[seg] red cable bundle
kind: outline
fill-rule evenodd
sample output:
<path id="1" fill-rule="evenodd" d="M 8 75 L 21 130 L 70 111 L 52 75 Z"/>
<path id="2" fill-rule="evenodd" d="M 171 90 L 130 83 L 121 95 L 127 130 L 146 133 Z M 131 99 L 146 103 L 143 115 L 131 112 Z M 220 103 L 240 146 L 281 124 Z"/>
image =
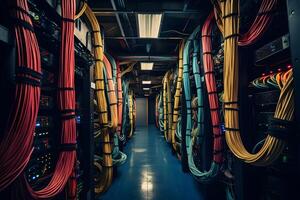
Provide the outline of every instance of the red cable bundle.
<path id="1" fill-rule="evenodd" d="M 4 136 L 1 140 L 0 145 L 0 192 L 14 181 L 25 168 L 29 160 L 33 150 L 32 146 L 33 142 L 35 125 L 36 119 L 38 112 L 40 97 L 40 88 L 41 70 L 40 53 L 36 37 L 35 36 L 30 17 L 28 13 L 28 6 L 26 0 L 14 0 L 12 7 L 12 15 L 14 22 L 14 26 L 16 41 L 17 56 L 16 79 L 16 85 L 10 113 L 8 119 L 5 131 Z"/>
<path id="2" fill-rule="evenodd" d="M 212 50 L 211 37 L 212 27 L 214 20 L 214 12 L 211 12 L 204 24 L 202 30 L 202 39 L 203 55 L 203 59 L 205 75 L 205 80 L 208 94 L 210 109 L 212 124 L 213 128 L 214 142 L 213 148 L 214 152 L 213 160 L 218 163 L 223 162 L 222 147 L 222 140 L 220 127 L 219 108 L 217 90 L 216 86 L 216 82 L 214 72 L 214 62 L 212 56 Z"/>
<path id="3" fill-rule="evenodd" d="M 122 114 L 123 109 L 122 111 L 123 106 L 122 91 L 122 87 L 121 72 L 120 65 L 118 61 L 117 62 L 117 91 L 118 89 L 117 93 L 118 109 L 118 130 L 117 128 L 119 136 L 121 135 L 122 123 L 122 115 L 123 113 Z"/>
<path id="4" fill-rule="evenodd" d="M 53 197 L 62 191 L 72 173 L 74 173 L 74 167 L 76 159 L 76 133 L 75 110 L 75 101 L 74 68 L 75 64 L 74 53 L 74 28 L 75 6 L 76 8 L 75 0 L 61 0 L 62 8 L 62 16 L 61 35 L 60 64 L 58 84 L 58 106 L 61 113 L 61 141 L 60 152 L 54 173 L 51 180 L 46 187 L 38 191 L 33 190 L 27 182 L 27 188 L 32 196 L 37 199 L 44 199 Z M 75 178 L 73 178 L 70 185 L 76 188 L 76 182 L 74 185 Z M 71 198 L 74 199 L 76 194 Z M 72 188 L 73 191 L 77 189 Z"/>
<path id="5" fill-rule="evenodd" d="M 272 18 L 272 12 L 274 12 L 274 9 L 277 3 L 277 0 L 263 0 L 258 13 L 253 23 L 248 31 L 239 38 L 239 46 L 245 46 L 253 44 L 256 41 L 261 37 L 269 25 Z"/>

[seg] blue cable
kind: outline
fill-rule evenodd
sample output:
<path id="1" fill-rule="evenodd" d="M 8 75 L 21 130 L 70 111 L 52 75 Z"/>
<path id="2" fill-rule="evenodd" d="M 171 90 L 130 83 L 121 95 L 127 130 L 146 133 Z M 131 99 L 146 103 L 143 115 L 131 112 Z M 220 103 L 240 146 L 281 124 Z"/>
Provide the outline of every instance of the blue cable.
<path id="1" fill-rule="evenodd" d="M 112 153 L 113 165 L 117 165 L 117 166 L 121 165 L 125 163 L 127 158 L 127 155 L 120 151 L 119 146 L 119 141 L 117 133 L 113 133 L 114 139 L 114 147 Z M 104 81 L 106 88 L 106 97 L 108 100 L 109 103 L 110 101 L 110 99 L 108 93 L 109 89 L 107 75 L 106 68 L 103 68 L 104 80 Z M 108 110 L 109 112 L 110 108 L 108 105 Z M 117 82 L 114 82 L 114 86 L 115 84 Z"/>
<path id="2" fill-rule="evenodd" d="M 218 173 L 220 168 L 219 164 L 212 162 L 210 170 L 202 172 L 196 167 L 193 156 L 192 152 L 193 148 L 193 143 L 192 134 L 198 137 L 203 138 L 204 132 L 204 128 L 203 124 L 204 120 L 203 99 L 202 83 L 201 78 L 198 62 L 199 46 L 199 41 L 195 40 L 196 37 L 200 30 L 200 26 L 198 26 L 190 36 L 184 47 L 183 60 L 183 78 L 184 90 L 186 101 L 186 135 L 185 133 L 186 140 L 186 144 L 188 159 L 188 163 L 190 171 L 199 182 L 208 182 L 212 180 L 216 177 Z M 192 61 L 193 66 L 193 70 L 197 91 L 197 95 L 198 99 L 197 101 L 198 105 L 197 122 L 197 127 L 194 129 L 192 129 L 191 94 L 190 88 L 191 86 L 190 82 L 189 69 L 190 60 L 191 42 L 193 39 L 193 57 Z"/>

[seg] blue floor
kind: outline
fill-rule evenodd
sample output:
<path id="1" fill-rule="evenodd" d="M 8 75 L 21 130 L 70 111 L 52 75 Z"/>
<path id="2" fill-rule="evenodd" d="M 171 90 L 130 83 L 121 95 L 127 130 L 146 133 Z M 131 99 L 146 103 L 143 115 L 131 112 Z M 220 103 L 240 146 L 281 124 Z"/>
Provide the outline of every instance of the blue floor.
<path id="1" fill-rule="evenodd" d="M 126 163 L 118 168 L 118 173 L 108 191 L 99 198 L 102 200 L 147 200 L 169 200 L 167 199 L 178 200 L 188 199 L 193 200 L 200 200 L 204 199 L 199 187 L 197 183 L 190 174 L 183 173 L 181 170 L 181 165 L 178 159 L 171 153 L 171 149 L 167 144 L 162 136 L 154 126 L 138 128 L 137 129 L 134 136 L 125 148 L 125 152 L 128 156 Z"/>

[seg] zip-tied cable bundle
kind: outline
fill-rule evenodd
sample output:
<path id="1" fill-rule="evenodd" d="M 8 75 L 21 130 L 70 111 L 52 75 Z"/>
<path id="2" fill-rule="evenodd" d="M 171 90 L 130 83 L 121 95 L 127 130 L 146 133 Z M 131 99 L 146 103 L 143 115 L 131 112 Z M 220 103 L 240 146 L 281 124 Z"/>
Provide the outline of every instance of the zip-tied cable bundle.
<path id="1" fill-rule="evenodd" d="M 194 39 L 200 31 L 200 26 L 198 26 L 191 35 L 185 45 L 183 56 L 183 76 L 184 90 L 186 101 L 186 133 L 184 133 L 186 140 L 186 144 L 188 159 L 189 168 L 192 173 L 198 181 L 203 182 L 211 181 L 218 173 L 220 168 L 220 164 L 222 160 L 216 159 L 215 152 L 220 150 L 222 147 L 222 143 L 215 143 L 218 145 L 214 145 L 214 153 L 213 162 L 211 162 L 211 166 L 208 171 L 202 172 L 196 167 L 192 153 L 195 140 L 197 137 L 201 145 L 203 139 L 204 133 L 204 122 L 203 99 L 203 94 L 202 89 L 201 76 L 199 67 L 198 62 L 199 46 L 198 41 Z M 197 109 L 197 124 L 196 128 L 192 129 L 191 92 L 191 88 L 189 72 L 190 59 L 189 54 L 191 47 L 192 41 L 193 39 L 193 53 L 192 66 L 197 92 L 197 101 L 196 105 Z"/>
<path id="2" fill-rule="evenodd" d="M 123 107 L 123 99 L 122 94 L 123 96 L 122 86 L 121 71 L 120 66 L 118 61 L 117 64 L 117 91 L 118 113 L 118 127 L 117 131 L 119 132 L 118 136 L 119 136 L 120 141 L 124 141 L 125 140 L 125 136 L 126 135 L 122 134 L 122 125 Z"/>
<path id="3" fill-rule="evenodd" d="M 106 93 L 110 94 L 109 93 L 109 91 L 113 91 L 111 94 L 111 95 L 108 95 L 108 100 L 110 104 L 112 103 L 110 97 L 112 96 L 114 97 L 113 100 L 116 100 L 115 85 L 116 85 L 114 81 L 113 84 L 109 84 L 109 80 L 115 80 L 112 78 L 111 69 L 111 65 L 109 61 L 107 60 L 105 54 L 104 57 L 105 68 L 103 74 L 104 72 L 104 79 L 106 86 Z M 113 142 L 114 146 L 112 154 L 113 164 L 114 165 L 121 165 L 126 162 L 127 157 L 128 156 L 119 150 L 119 141 L 118 136 L 116 132 L 111 132 L 111 135 L 113 135 Z M 99 157 L 101 161 L 103 158 L 103 157 Z M 112 112 L 111 108 L 110 111 L 111 112 Z M 112 56 L 111 59 L 113 59 Z"/>
<path id="4" fill-rule="evenodd" d="M 129 91 L 129 82 L 124 80 L 123 80 L 122 84 L 123 94 L 123 108 L 122 125 L 122 135 L 124 135 L 124 142 L 128 135 L 128 125 L 130 126 L 129 122 L 129 106 L 128 99 L 129 101 L 128 95 Z M 129 126 L 129 130 L 130 128 Z"/>
<path id="5" fill-rule="evenodd" d="M 108 128 L 108 114 L 107 107 L 108 107 L 105 93 L 104 76 L 103 71 L 104 67 L 103 58 L 103 44 L 101 36 L 100 27 L 97 19 L 89 6 L 86 7 L 85 14 L 92 27 L 94 39 L 93 41 L 95 61 L 95 70 L 94 68 L 96 90 L 95 88 L 97 102 L 99 113 L 99 119 L 101 130 L 102 128 L 101 140 L 103 144 L 103 148 L 102 153 L 103 151 L 102 173 L 102 177 L 98 184 L 96 184 L 95 189 L 95 193 L 100 193 L 106 191 L 111 184 L 113 176 L 113 171 L 112 166 L 113 166 L 111 145 L 110 142 L 111 140 Z M 116 129 L 117 123 L 111 123 L 116 127 L 112 127 L 112 129 Z"/>
<path id="6" fill-rule="evenodd" d="M 27 189 L 28 189 L 31 196 L 36 199 L 46 199 L 51 198 L 60 193 L 64 188 L 69 178 L 74 179 L 69 182 L 71 187 L 69 191 L 70 199 L 76 199 L 76 181 L 74 169 L 76 158 L 76 132 L 75 109 L 75 76 L 74 72 L 75 68 L 74 39 L 74 27 L 75 7 L 76 5 L 75 0 L 70 1 L 68 0 L 62 0 L 61 3 L 62 14 L 61 35 L 60 62 L 58 81 L 58 106 L 61 113 L 61 138 L 59 149 L 60 151 L 55 169 L 50 181 L 47 186 L 36 191 L 32 188 L 28 182 L 26 182 Z M 73 173 L 72 177 L 69 176 Z M 24 176 L 26 181 L 25 174 Z"/>
<path id="7" fill-rule="evenodd" d="M 294 99 L 293 76 L 293 72 L 291 69 L 289 72 L 286 80 L 282 87 L 279 99 L 276 108 L 273 121 L 269 127 L 269 133 L 262 147 L 257 153 L 253 154 L 249 153 L 243 144 L 240 133 L 239 124 L 238 92 L 239 71 L 238 70 L 238 37 L 239 31 L 238 16 L 233 13 L 238 13 L 239 9 L 239 0 L 227 0 L 224 2 L 220 2 L 220 6 L 223 16 L 222 27 L 224 31 L 223 35 L 224 39 L 224 97 L 225 127 L 226 131 L 225 134 L 227 143 L 231 151 L 239 158 L 248 163 L 260 166 L 265 166 L 270 164 L 276 160 L 286 146 L 286 138 L 290 127 L 294 117 Z"/>
<path id="8" fill-rule="evenodd" d="M 202 28 L 202 38 L 203 58 L 204 74 L 208 96 L 210 111 L 212 128 L 213 130 L 214 143 L 213 145 L 214 153 L 213 158 L 214 162 L 219 163 L 223 161 L 222 143 L 223 139 L 223 135 L 220 128 L 220 124 L 219 107 L 217 89 L 216 85 L 216 81 L 214 71 L 214 63 L 212 53 L 212 29 L 214 20 L 214 16 L 213 12 L 211 12 L 204 24 Z"/>
<path id="9" fill-rule="evenodd" d="M 109 114 L 111 123 L 109 125 L 110 129 L 111 128 L 110 132 L 115 133 L 117 129 L 118 123 L 118 114 L 117 103 L 117 99 L 115 89 L 115 85 L 113 81 L 111 64 L 110 63 L 105 54 L 103 57 L 103 60 L 105 67 L 106 74 L 107 76 L 108 90 L 106 91 L 108 99 L 110 111 Z M 97 79 L 94 80 L 97 82 Z"/>
<path id="10" fill-rule="evenodd" d="M 134 121 L 133 117 L 134 119 L 133 112 L 134 112 L 133 109 L 134 105 L 133 96 L 133 91 L 130 91 L 128 97 L 129 114 L 130 130 L 129 135 L 128 133 L 128 138 L 131 138 L 133 136 L 134 128 L 134 124 L 133 119 Z"/>
<path id="11" fill-rule="evenodd" d="M 105 54 L 110 64 L 112 69 L 111 68 L 112 72 L 112 78 L 115 88 L 117 88 L 117 65 L 115 59 L 109 54 L 107 53 Z M 116 94 L 117 96 L 117 92 L 116 90 Z"/>
<path id="12" fill-rule="evenodd" d="M 159 101 L 159 95 L 156 95 L 155 102 L 155 124 L 158 129 L 159 127 L 159 109 L 158 105 Z"/>
<path id="13" fill-rule="evenodd" d="M 172 131 L 171 133 L 172 125 L 172 105 L 171 98 L 170 83 L 171 71 L 168 71 L 165 75 L 163 79 L 163 97 L 164 115 L 164 135 L 167 142 L 171 142 L 171 137 Z"/>
<path id="14" fill-rule="evenodd" d="M 182 85 L 183 67 L 183 53 L 184 43 L 183 40 L 180 44 L 179 51 L 178 70 L 178 74 L 176 84 L 176 88 L 174 98 L 174 105 L 172 123 L 171 136 L 173 149 L 176 151 L 178 151 L 176 144 L 175 134 L 177 126 L 179 115 L 179 106 L 181 95 L 182 89 Z"/>
<path id="15" fill-rule="evenodd" d="M 133 97 L 133 117 L 132 115 L 133 119 L 133 131 L 137 130 L 136 129 L 136 99 L 134 94 Z"/>
<path id="16" fill-rule="evenodd" d="M 129 82 L 127 81 L 123 81 L 122 84 L 122 96 L 123 102 L 122 109 L 123 107 L 122 116 L 121 132 L 122 138 L 121 136 L 120 140 L 125 142 L 126 136 L 127 138 L 129 134 L 130 135 L 131 130 L 128 131 L 128 128 L 131 129 L 131 125 L 129 124 L 130 127 L 128 127 L 128 120 L 130 123 L 129 114 L 130 116 L 129 109 Z M 136 63 L 130 63 L 126 69 L 121 73 L 121 77 L 125 76 L 126 74 L 132 71 L 135 64 Z"/>
<path id="17" fill-rule="evenodd" d="M 32 147 L 34 135 L 35 124 L 38 112 L 40 97 L 40 81 L 42 77 L 41 68 L 40 53 L 37 40 L 35 36 L 30 17 L 28 13 L 29 9 L 26 0 L 13 0 L 11 10 L 12 19 L 14 22 L 14 31 L 16 39 L 17 60 L 16 73 L 16 84 L 11 105 L 11 107 L 3 136 L 0 141 L 0 192 L 8 186 L 17 178 L 24 169 L 29 161 L 31 155 L 33 151 Z"/>
<path id="18" fill-rule="evenodd" d="M 158 108 L 159 112 L 159 128 L 162 133 L 164 133 L 164 116 L 163 101 L 163 94 L 162 90 L 159 94 Z"/>
<path id="19" fill-rule="evenodd" d="M 258 13 L 249 30 L 245 33 L 239 36 L 238 45 L 241 46 L 245 46 L 250 45 L 254 43 L 259 39 L 260 39 L 267 29 L 272 19 L 278 0 L 262 0 Z M 223 9 L 220 3 L 221 1 L 216 0 L 212 0 L 213 3 L 215 7 L 215 15 L 217 24 L 220 30 L 223 34 L 224 36 L 224 22 L 223 17 L 227 18 L 231 16 L 224 15 Z M 229 13 L 235 17 L 239 17 L 239 8 L 233 13 Z"/>
<path id="20" fill-rule="evenodd" d="M 171 86 L 170 84 L 171 80 L 172 74 L 170 71 L 170 73 L 166 80 L 167 82 L 167 112 L 168 120 L 167 118 L 168 124 L 168 141 L 171 142 L 172 140 L 172 115 L 173 117 L 172 112 L 172 103 Z"/>

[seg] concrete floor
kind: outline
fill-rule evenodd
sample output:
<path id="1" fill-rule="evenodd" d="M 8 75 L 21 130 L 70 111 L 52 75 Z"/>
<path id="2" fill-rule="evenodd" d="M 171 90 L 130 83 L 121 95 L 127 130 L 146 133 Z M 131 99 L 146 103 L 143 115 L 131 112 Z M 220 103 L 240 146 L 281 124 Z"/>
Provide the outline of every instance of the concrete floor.
<path id="1" fill-rule="evenodd" d="M 190 174 L 184 173 L 181 170 L 181 165 L 179 160 L 171 153 L 171 149 L 165 141 L 161 133 L 153 125 L 148 127 L 138 127 L 133 138 L 130 140 L 125 148 L 125 152 L 128 156 L 126 163 L 118 168 L 117 175 L 108 191 L 99 198 L 102 200 L 167 200 L 181 200 L 185 199 L 194 200 L 200 200 L 204 199 L 203 194 L 198 183 L 193 178 Z"/>

